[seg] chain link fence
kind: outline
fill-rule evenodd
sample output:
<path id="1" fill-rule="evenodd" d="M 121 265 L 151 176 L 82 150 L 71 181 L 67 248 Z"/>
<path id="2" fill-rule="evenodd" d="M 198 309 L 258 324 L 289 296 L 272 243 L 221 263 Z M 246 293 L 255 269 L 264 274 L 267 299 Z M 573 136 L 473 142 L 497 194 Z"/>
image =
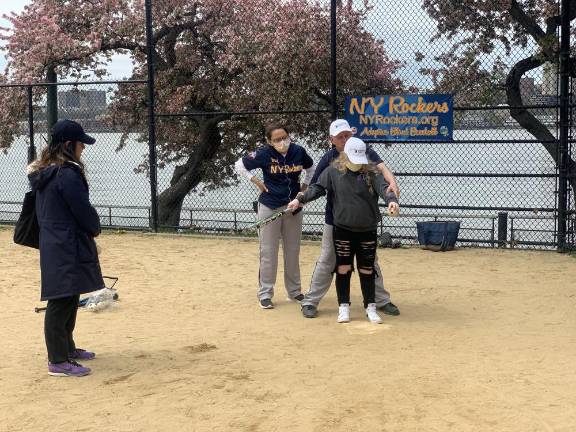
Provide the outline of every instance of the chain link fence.
<path id="1" fill-rule="evenodd" d="M 558 156 L 549 150 L 559 147 L 559 83 L 558 62 L 546 63 L 525 75 L 519 83 L 523 106 L 546 128 L 552 138 L 550 142 L 535 138 L 511 116 L 506 76 L 519 61 L 539 51 L 530 37 L 523 46 L 508 50 L 501 44 L 485 53 L 479 52 L 471 59 L 455 57 L 454 43 L 465 41 L 466 33 L 435 38 L 438 25 L 425 8 L 422 0 L 375 2 L 364 17 L 362 26 L 385 51 L 389 59 L 399 62 L 393 76 L 399 81 L 397 93 L 454 93 L 454 134 L 452 142 L 382 142 L 371 145 L 396 176 L 401 190 L 402 215 L 398 218 L 383 217 L 379 234 L 402 244 L 416 244 L 416 222 L 428 220 L 457 220 L 461 222 L 459 244 L 491 247 L 554 248 L 558 246 L 558 198 L 559 180 Z M 177 211 L 179 218 L 161 220 L 160 227 L 189 232 L 255 235 L 245 229 L 255 221 L 254 204 L 258 197 L 258 190 L 245 179 L 238 179 L 232 169 L 234 161 L 264 142 L 262 126 L 271 121 L 310 125 L 315 123 L 317 132 L 309 135 L 307 127 L 297 127 L 291 138 L 306 148 L 316 163 L 329 148 L 328 133 L 332 107 L 322 101 L 306 106 L 266 106 L 262 105 L 215 107 L 213 112 L 169 113 L 168 100 L 161 96 L 157 101 L 156 110 L 158 199 L 161 219 L 164 207 L 170 207 L 169 191 L 182 179 L 182 170 L 200 151 L 210 156 L 207 164 L 197 166 L 201 180 L 193 183 Z M 146 84 L 91 83 L 58 86 L 58 117 L 78 120 L 98 142 L 84 152 L 91 192 L 91 201 L 96 205 L 104 226 L 133 229 L 147 229 L 152 226 L 151 196 L 146 97 Z M 0 221 L 16 221 L 27 185 L 25 170 L 30 142 L 28 116 L 20 120 L 21 130 L 13 145 L 0 156 Z M 38 153 L 46 144 L 46 100 L 44 87 L 33 87 L 33 141 Z M 345 96 L 363 91 L 342 83 L 340 62 L 353 49 L 342 40 L 336 27 L 336 92 L 340 116 Z M 305 237 L 320 236 L 324 220 L 324 198 L 306 206 L 303 229 Z M 217 118 L 218 138 L 207 147 L 191 142 L 188 148 L 184 137 L 201 137 L 206 124 Z M 138 122 L 128 124 L 117 119 L 127 108 L 119 95 L 126 89 L 140 95 L 142 103 L 128 107 Z M 569 186 L 566 241 L 569 247 L 576 245 L 574 190 Z M 570 98 L 569 157 L 573 155 L 573 102 Z M 299 57 L 290 65 L 293 71 L 307 71 L 306 57 Z M 325 38 L 325 64 L 330 60 L 330 38 Z M 330 66 L 326 64 L 323 83 L 330 84 Z M 28 86 L 0 89 L 27 93 Z M 330 15 L 326 13 L 324 27 L 329 28 Z M 446 61 L 453 62 L 454 69 L 446 68 Z M 319 2 L 329 9 L 330 2 Z"/>
<path id="2" fill-rule="evenodd" d="M 380 151 L 400 179 L 404 215 L 401 226 L 389 226 L 392 235 L 412 242 L 414 237 L 414 222 L 426 219 L 441 220 L 452 219 L 461 221 L 460 243 L 492 246 L 505 244 L 511 247 L 554 247 L 557 243 L 556 232 L 558 171 L 554 160 L 541 143 L 511 117 L 506 91 L 506 75 L 520 60 L 538 51 L 536 44 L 529 39 L 525 47 L 506 50 L 504 44 L 498 44 L 488 53 L 476 52 L 467 68 L 459 65 L 458 48 L 454 51 L 454 43 L 471 35 L 460 34 L 451 39 L 445 37 L 435 38 L 438 26 L 425 10 L 422 1 L 409 0 L 401 2 L 378 2 L 372 11 L 373 17 L 371 31 L 383 40 L 391 57 L 402 60 L 405 64 L 400 73 L 406 85 L 415 87 L 420 92 L 453 93 L 455 106 L 454 141 L 446 143 L 397 143 L 387 146 L 379 145 Z M 558 138 L 558 76 L 557 65 L 548 64 L 533 71 L 519 82 L 523 104 L 532 107 L 528 110 L 546 126 L 554 138 Z M 447 58 L 454 62 L 450 70 L 442 61 Z M 410 35 L 403 38 L 397 35 Z"/>

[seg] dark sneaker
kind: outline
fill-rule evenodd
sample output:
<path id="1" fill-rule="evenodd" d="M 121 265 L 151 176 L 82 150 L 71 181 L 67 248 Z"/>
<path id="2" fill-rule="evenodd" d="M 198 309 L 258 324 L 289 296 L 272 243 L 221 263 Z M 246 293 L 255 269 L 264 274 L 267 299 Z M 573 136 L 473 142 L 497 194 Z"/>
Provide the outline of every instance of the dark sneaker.
<path id="1" fill-rule="evenodd" d="M 56 376 L 63 377 L 72 376 L 79 377 L 91 374 L 91 369 L 84 367 L 72 360 L 67 362 L 57 363 L 48 363 L 48 374 L 52 376 Z"/>
<path id="2" fill-rule="evenodd" d="M 302 294 L 298 294 L 298 295 L 292 298 L 288 298 L 288 300 L 293 301 L 299 303 L 301 303 L 304 299 L 304 295 Z"/>
<path id="3" fill-rule="evenodd" d="M 305 318 L 315 318 L 317 315 L 317 309 L 315 306 L 311 305 L 305 305 L 303 306 L 302 307 L 302 313 Z"/>
<path id="4" fill-rule="evenodd" d="M 69 354 L 69 359 L 76 360 L 91 360 L 95 358 L 96 354 L 93 352 L 87 351 L 83 349 L 78 348 L 73 351 L 73 352 Z"/>
<path id="5" fill-rule="evenodd" d="M 396 316 L 400 315 L 400 312 L 397 306 L 390 302 L 382 306 L 378 307 L 378 310 L 382 311 L 384 314 Z"/>
<path id="6" fill-rule="evenodd" d="M 273 309 L 274 307 L 273 303 L 272 303 L 271 299 L 263 299 L 261 300 L 260 301 L 260 307 L 263 309 Z"/>

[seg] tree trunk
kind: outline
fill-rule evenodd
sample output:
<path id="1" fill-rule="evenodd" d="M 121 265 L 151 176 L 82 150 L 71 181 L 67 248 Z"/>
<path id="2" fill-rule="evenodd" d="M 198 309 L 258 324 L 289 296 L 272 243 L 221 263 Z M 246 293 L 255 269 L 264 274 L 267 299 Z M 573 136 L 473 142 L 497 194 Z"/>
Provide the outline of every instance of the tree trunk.
<path id="1" fill-rule="evenodd" d="M 558 140 L 542 122 L 525 108 L 523 108 L 523 103 L 520 90 L 520 80 L 525 73 L 541 66 L 545 60 L 539 57 L 531 56 L 520 61 L 512 68 L 507 77 L 506 83 L 508 104 L 512 107 L 521 107 L 519 108 L 510 108 L 510 115 L 526 130 L 538 140 L 540 140 L 542 144 L 548 152 L 558 167 L 559 165 L 559 151 Z M 568 172 L 569 184 L 574 192 L 576 189 L 576 179 L 573 174 L 576 174 L 576 163 L 572 158 L 568 158 Z"/>
<path id="2" fill-rule="evenodd" d="M 163 228 L 169 228 L 176 229 L 180 224 L 180 219 L 183 201 L 187 194 L 202 181 L 206 165 L 214 158 L 221 145 L 222 141 L 220 133 L 218 129 L 218 124 L 230 116 L 219 116 L 199 121 L 200 125 L 199 142 L 198 147 L 193 150 L 185 164 L 176 167 L 171 180 L 170 185 L 166 190 L 159 194 L 158 201 L 158 225 Z"/>

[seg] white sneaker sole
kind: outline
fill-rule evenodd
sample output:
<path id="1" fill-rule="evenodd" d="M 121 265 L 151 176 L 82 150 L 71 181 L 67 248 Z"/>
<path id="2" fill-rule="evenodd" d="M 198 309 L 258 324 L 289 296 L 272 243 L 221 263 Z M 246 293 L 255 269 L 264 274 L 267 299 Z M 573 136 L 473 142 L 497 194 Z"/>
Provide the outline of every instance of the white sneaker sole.
<path id="1" fill-rule="evenodd" d="M 382 324 L 383 322 L 383 320 L 381 319 L 377 320 L 373 320 L 368 317 L 367 317 L 369 322 L 375 324 Z"/>
<path id="2" fill-rule="evenodd" d="M 84 374 L 74 375 L 64 373 L 52 372 L 48 372 L 48 375 L 58 377 L 80 377 L 89 375 L 92 372 L 88 372 Z"/>
<path id="3" fill-rule="evenodd" d="M 264 307 L 261 303 L 260 306 L 260 308 L 263 309 L 273 309 L 274 307 L 273 305 L 265 306 Z"/>

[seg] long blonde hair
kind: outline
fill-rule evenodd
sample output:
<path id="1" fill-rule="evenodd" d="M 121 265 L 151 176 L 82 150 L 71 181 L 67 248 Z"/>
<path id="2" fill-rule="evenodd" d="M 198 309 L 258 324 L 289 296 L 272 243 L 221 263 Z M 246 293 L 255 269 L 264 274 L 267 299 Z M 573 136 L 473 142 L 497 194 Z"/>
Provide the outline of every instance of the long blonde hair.
<path id="1" fill-rule="evenodd" d="M 373 192 L 372 181 L 373 175 L 378 174 L 378 171 L 374 164 L 369 162 L 368 164 L 364 164 L 359 172 L 363 174 L 368 186 L 371 193 Z M 342 173 L 345 173 L 347 168 L 346 163 L 350 161 L 346 153 L 343 150 L 339 155 L 332 163 L 335 168 Z"/>
<path id="2" fill-rule="evenodd" d="M 72 141 L 67 141 L 54 144 L 48 144 L 42 151 L 39 158 L 32 162 L 27 169 L 28 173 L 30 173 L 41 170 L 51 165 L 61 166 L 68 162 L 73 162 L 79 166 L 83 175 L 85 175 L 85 167 L 83 162 L 75 156 L 75 148 L 77 144 Z"/>

